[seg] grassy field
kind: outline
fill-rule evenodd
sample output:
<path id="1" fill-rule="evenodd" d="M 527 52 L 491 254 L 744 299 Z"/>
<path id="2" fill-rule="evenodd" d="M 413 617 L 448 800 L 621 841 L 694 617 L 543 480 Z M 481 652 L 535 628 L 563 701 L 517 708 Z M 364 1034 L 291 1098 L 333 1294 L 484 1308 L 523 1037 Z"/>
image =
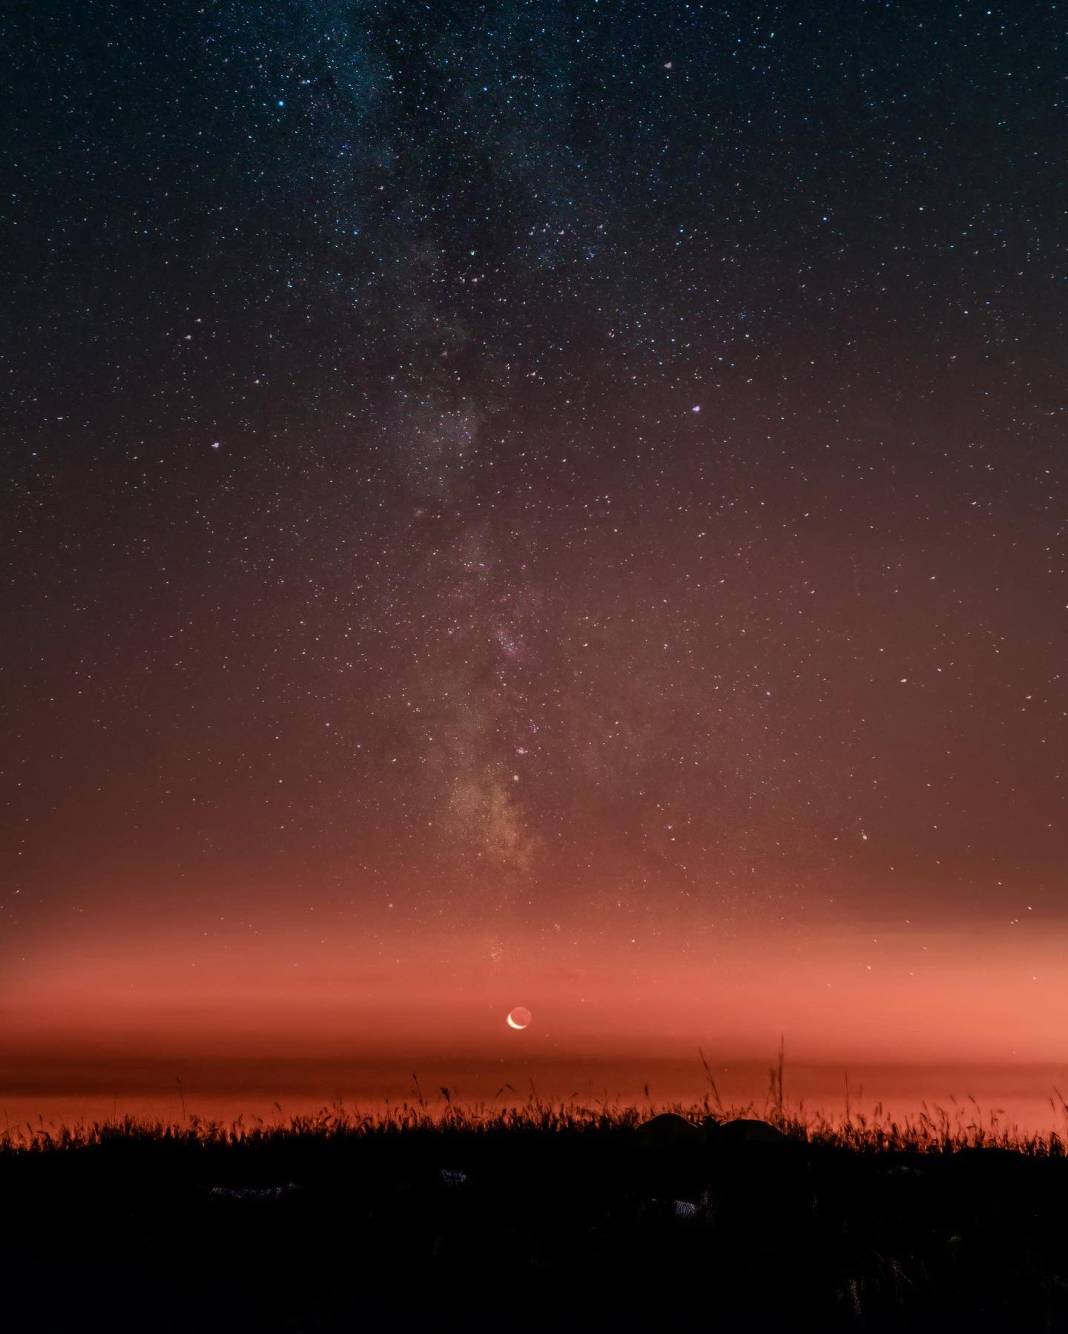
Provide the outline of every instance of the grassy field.
<path id="1" fill-rule="evenodd" d="M 1068 1158 L 1064 1136 L 1024 1136 L 975 1108 L 927 1109 L 909 1123 L 858 1114 L 834 1122 L 782 1104 L 781 1081 L 766 1106 L 756 1110 L 785 1131 L 782 1144 L 726 1143 L 714 1133 L 671 1142 L 638 1130 L 648 1109 L 528 1103 L 504 1110 L 454 1105 L 444 1090 L 372 1117 L 339 1105 L 290 1122 L 148 1124 L 127 1120 L 57 1129 L 31 1123 L 6 1127 L 0 1139 L 0 1196 L 4 1200 L 3 1292 L 12 1330 L 78 1329 L 334 1331 L 378 1327 L 595 1329 L 688 1327 L 712 1329 L 935 1330 L 1068 1331 Z M 671 1109 L 696 1122 L 755 1110 L 723 1108 L 712 1095 L 697 1106 Z"/>

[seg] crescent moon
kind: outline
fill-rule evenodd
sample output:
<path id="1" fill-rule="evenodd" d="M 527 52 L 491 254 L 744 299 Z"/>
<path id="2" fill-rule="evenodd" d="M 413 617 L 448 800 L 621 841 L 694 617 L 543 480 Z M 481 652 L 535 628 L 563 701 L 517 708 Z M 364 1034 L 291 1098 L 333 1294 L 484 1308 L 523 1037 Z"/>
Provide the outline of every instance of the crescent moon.
<path id="1" fill-rule="evenodd" d="M 510 1013 L 506 1019 L 508 1026 L 514 1030 L 521 1031 L 523 1026 L 516 1023 Z"/>
<path id="2" fill-rule="evenodd" d="M 529 1009 L 522 1005 L 513 1007 L 506 1017 L 506 1024 L 515 1031 L 522 1031 L 528 1027 L 533 1017 Z"/>

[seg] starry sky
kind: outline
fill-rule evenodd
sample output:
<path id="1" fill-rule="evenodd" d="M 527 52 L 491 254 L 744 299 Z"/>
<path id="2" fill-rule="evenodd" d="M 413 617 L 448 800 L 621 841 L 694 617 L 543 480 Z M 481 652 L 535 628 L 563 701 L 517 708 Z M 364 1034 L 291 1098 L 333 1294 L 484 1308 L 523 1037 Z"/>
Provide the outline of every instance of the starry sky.
<path id="1" fill-rule="evenodd" d="M 0 1011 L 10 1019 L 108 1004 L 293 1016 L 296 975 L 321 1011 L 363 1006 L 346 1035 L 425 1033 L 427 1009 L 450 1015 L 441 1040 L 491 1040 L 520 1001 L 562 1041 L 588 1004 L 624 1044 L 639 1011 L 648 1041 L 697 1025 L 832 1034 L 848 994 L 856 1040 L 896 1029 L 876 994 L 947 1015 L 944 1043 L 968 1036 L 960 981 L 995 998 L 1006 1052 L 1049 1011 L 1068 946 L 1065 870 L 1065 14 L 1054 4 L 807 3 L 305 0 L 126 3 L 48 0 L 9 15 L 3 183 L 5 291 L 0 766 Z M 798 1018 L 812 990 L 834 983 L 834 1007 Z"/>

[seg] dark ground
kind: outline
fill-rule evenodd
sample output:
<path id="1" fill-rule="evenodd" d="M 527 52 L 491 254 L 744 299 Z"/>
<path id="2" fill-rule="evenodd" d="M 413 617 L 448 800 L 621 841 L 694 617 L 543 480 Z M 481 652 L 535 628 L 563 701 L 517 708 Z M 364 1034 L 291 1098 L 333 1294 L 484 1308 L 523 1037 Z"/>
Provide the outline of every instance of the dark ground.
<path id="1" fill-rule="evenodd" d="M 955 1331 L 1068 1331 L 1068 1158 L 987 1148 L 938 1153 L 868 1152 L 824 1145 L 646 1145 L 631 1127 L 574 1129 L 422 1130 L 356 1135 L 297 1134 L 235 1144 L 132 1134 L 77 1148 L 1 1154 L 3 1329 L 13 1331 L 343 1331 L 373 1328 L 488 1329 L 676 1328 Z"/>

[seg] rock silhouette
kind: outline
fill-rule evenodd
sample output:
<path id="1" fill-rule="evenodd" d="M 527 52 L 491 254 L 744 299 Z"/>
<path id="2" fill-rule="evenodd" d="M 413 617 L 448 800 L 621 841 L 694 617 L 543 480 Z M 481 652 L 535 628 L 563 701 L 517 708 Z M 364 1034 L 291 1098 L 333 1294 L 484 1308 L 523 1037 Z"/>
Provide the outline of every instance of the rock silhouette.
<path id="1" fill-rule="evenodd" d="M 645 1142 L 658 1146 L 671 1146 L 690 1143 L 703 1143 L 707 1137 L 705 1127 L 675 1113 L 661 1113 L 642 1123 L 637 1129 Z"/>
<path id="2" fill-rule="evenodd" d="M 704 1125 L 707 1138 L 723 1145 L 745 1144 L 776 1145 L 784 1145 L 788 1143 L 787 1138 L 780 1129 L 768 1122 L 760 1119 L 739 1118 L 720 1123 L 715 1122 L 712 1118 L 706 1118 Z"/>
<path id="3" fill-rule="evenodd" d="M 736 1145 L 784 1145 L 789 1142 L 781 1130 L 765 1120 L 748 1118 L 739 1118 L 721 1122 L 710 1116 L 701 1123 L 694 1122 L 676 1113 L 659 1113 L 636 1128 L 644 1140 L 653 1145 L 671 1146 L 683 1144 L 713 1144 L 719 1147 L 730 1147 Z"/>
<path id="4" fill-rule="evenodd" d="M 778 1233 L 802 1226 L 808 1206 L 808 1146 L 802 1141 L 792 1140 L 767 1120 L 742 1117 L 724 1121 L 708 1115 L 699 1123 L 675 1113 L 662 1113 L 637 1126 L 638 1141 L 644 1145 L 639 1176 L 653 1203 L 650 1218 L 668 1209 L 667 1202 L 693 1200 L 695 1183 L 703 1188 L 700 1207 L 670 1215 L 677 1221 L 683 1217 L 708 1225 L 715 1218 L 736 1237 L 762 1246 Z"/>

